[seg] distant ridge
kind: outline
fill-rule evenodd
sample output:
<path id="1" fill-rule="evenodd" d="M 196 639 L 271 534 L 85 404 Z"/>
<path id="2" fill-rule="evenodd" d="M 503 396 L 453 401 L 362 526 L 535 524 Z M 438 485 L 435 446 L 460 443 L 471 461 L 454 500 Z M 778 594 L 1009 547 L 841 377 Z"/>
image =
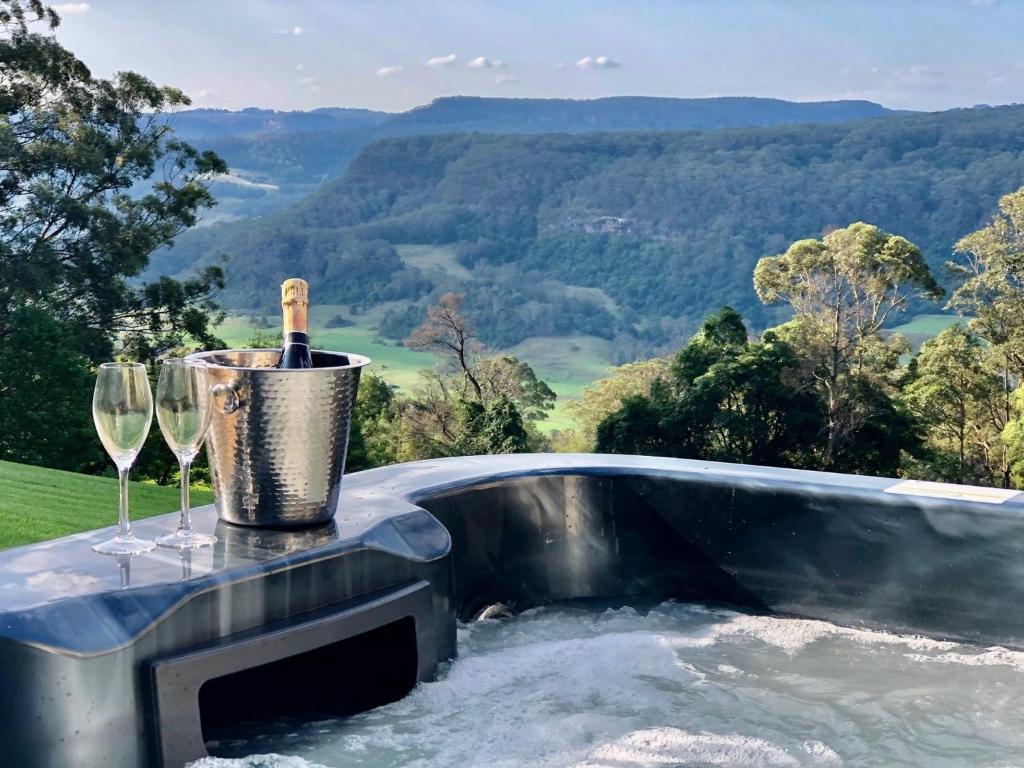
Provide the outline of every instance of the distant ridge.
<path id="1" fill-rule="evenodd" d="M 361 109 L 339 108 L 321 108 L 308 111 L 282 111 L 249 107 L 238 111 L 205 108 L 186 110 L 168 116 L 179 136 L 191 141 L 216 138 L 248 136 L 268 133 L 272 134 L 339 130 L 343 131 L 374 126 L 391 117 L 390 113 Z"/>
<path id="2" fill-rule="evenodd" d="M 519 134 L 707 130 L 814 123 L 825 124 L 902 114 L 869 101 L 792 102 L 778 99 L 749 97 L 673 98 L 627 96 L 584 100 L 560 99 L 517 99 L 451 95 L 399 114 L 356 109 L 324 108 L 302 113 L 251 108 L 238 111 L 205 109 L 187 110 L 172 115 L 173 124 L 179 135 L 204 149 L 212 149 L 223 157 L 242 182 L 218 184 L 215 192 L 222 203 L 214 215 L 225 219 L 246 218 L 282 209 L 327 179 L 343 174 L 350 160 L 365 147 L 381 139 L 453 133 Z"/>
<path id="3" fill-rule="evenodd" d="M 516 99 L 460 96 L 438 98 L 428 104 L 397 115 L 382 125 L 384 131 L 403 130 L 412 126 L 459 125 L 468 130 L 485 130 L 489 132 L 574 132 L 636 130 L 697 130 L 812 122 L 827 123 L 897 114 L 877 103 L 860 100 L 809 102 L 795 102 L 771 98 L 745 97 L 682 98 L 625 96 L 583 100 L 561 99 Z"/>

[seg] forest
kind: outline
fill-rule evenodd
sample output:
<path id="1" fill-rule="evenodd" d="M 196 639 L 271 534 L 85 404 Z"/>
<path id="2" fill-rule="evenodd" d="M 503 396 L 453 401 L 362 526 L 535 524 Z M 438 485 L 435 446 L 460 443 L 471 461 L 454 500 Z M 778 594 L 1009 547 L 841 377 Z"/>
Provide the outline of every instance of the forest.
<path id="1" fill-rule="evenodd" d="M 229 284 L 221 299 L 230 308 L 272 311 L 274 284 L 297 268 L 316 282 L 322 302 L 366 304 L 399 299 L 416 307 L 383 326 L 397 341 L 445 291 L 463 292 L 484 341 L 505 347 L 540 333 L 585 332 L 616 340 L 629 354 L 663 352 L 697 330 L 701 319 L 724 303 L 734 307 L 759 331 L 785 319 L 786 309 L 760 303 L 748 278 L 759 257 L 783 251 L 788 243 L 863 219 L 917 242 L 940 283 L 950 284 L 943 265 L 957 239 L 981 225 L 1002 193 L 1024 184 L 1024 106 L 896 116 L 824 125 L 793 125 L 698 132 L 555 135 L 444 135 L 382 140 L 364 149 L 341 176 L 291 208 L 257 220 L 222 224 L 190 231 L 155 256 L 148 273 L 185 276 L 193 266 L 224 263 Z M 411 243 L 439 244 L 453 249 L 471 276 L 438 278 L 402 262 L 394 247 Z M 600 289 L 612 302 L 566 298 L 565 285 Z M 910 311 L 937 311 L 937 305 L 915 302 Z"/>

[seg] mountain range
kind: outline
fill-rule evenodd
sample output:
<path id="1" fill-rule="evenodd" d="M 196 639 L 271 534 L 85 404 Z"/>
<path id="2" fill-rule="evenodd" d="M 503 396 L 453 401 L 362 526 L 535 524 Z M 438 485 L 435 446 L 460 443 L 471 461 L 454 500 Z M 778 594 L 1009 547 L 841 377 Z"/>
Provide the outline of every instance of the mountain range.
<path id="1" fill-rule="evenodd" d="M 205 149 L 213 149 L 227 161 L 233 173 L 216 181 L 215 192 L 222 203 L 206 223 L 261 215 L 285 207 L 306 195 L 327 179 L 339 175 L 363 148 L 383 138 L 450 133 L 576 133 L 606 131 L 695 130 L 802 123 L 825 123 L 902 114 L 867 101 L 792 102 L 777 99 L 734 97 L 700 99 L 621 97 L 586 100 L 552 99 L 507 99 L 459 96 L 442 98 L 400 114 L 355 109 L 327 108 L 304 112 L 246 109 L 237 112 L 207 109 L 187 110 L 167 116 L 179 136 Z"/>
<path id="2" fill-rule="evenodd" d="M 301 273 L 317 285 L 318 301 L 348 306 L 351 315 L 377 310 L 379 332 L 398 340 L 422 317 L 425 305 L 446 290 L 461 290 L 486 342 L 506 347 L 534 337 L 584 334 L 609 340 L 619 361 L 678 345 L 706 314 L 727 303 L 739 309 L 757 329 L 785 318 L 781 309 L 760 305 L 751 287 L 751 272 L 758 258 L 783 251 L 790 242 L 862 219 L 917 242 L 940 278 L 955 241 L 987 220 L 1000 195 L 1024 185 L 1024 106 L 881 115 L 840 121 L 677 131 L 524 132 L 515 119 L 503 133 L 442 133 L 377 139 L 344 164 L 346 170 L 294 204 L 258 219 L 219 224 L 187 232 L 173 249 L 154 256 L 153 273 L 178 274 L 227 255 L 229 286 L 222 297 L 228 307 L 273 313 L 279 279 Z M 725 101 L 719 116 L 734 113 L 734 100 Z M 576 125 L 587 110 L 569 110 Z M 489 105 L 492 116 L 509 106 Z M 456 99 L 441 110 L 460 110 Z M 615 115 L 622 102 L 608 99 Z M 877 113 L 877 105 L 854 104 Z"/>

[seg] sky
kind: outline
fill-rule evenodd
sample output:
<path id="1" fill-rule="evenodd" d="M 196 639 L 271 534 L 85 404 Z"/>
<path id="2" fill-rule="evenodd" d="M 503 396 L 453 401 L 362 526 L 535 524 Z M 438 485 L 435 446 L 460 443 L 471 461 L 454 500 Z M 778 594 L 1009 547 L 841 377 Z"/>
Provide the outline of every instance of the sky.
<path id="1" fill-rule="evenodd" d="M 129 69 L 188 92 L 196 106 L 236 109 L 251 106 L 289 110 L 333 106 L 402 111 L 446 95 L 591 98 L 618 95 L 697 97 L 732 95 L 775 97 L 794 100 L 869 99 L 893 108 L 932 110 L 971 105 L 1024 102 L 1024 0 L 90 0 L 55 4 L 64 19 L 57 36 L 101 77 Z"/>

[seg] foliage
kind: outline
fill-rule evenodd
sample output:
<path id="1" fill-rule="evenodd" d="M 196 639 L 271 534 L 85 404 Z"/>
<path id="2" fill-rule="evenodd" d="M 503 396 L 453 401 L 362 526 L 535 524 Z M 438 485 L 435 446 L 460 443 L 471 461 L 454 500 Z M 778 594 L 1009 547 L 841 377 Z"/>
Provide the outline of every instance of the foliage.
<path id="1" fill-rule="evenodd" d="M 24 24 L 16 24 L 0 36 L 0 166 L 0 334 L 8 334 L 10 313 L 29 304 L 47 309 L 56 317 L 92 335 L 101 349 L 111 333 L 130 334 L 133 344 L 187 333 L 202 340 L 209 335 L 209 290 L 220 285 L 220 269 L 211 266 L 198 277 L 181 283 L 166 278 L 137 288 L 128 281 L 146 268 L 150 252 L 171 243 L 175 236 L 196 223 L 198 212 L 214 203 L 203 183 L 208 174 L 227 170 L 215 154 L 201 153 L 179 140 L 151 113 L 188 103 L 179 90 L 157 86 L 135 73 L 120 73 L 111 80 L 95 79 L 85 65 L 50 36 L 34 32 Z M 5 0 L 3 8 L 18 8 L 18 3 Z M 144 181 L 144 190 L 131 194 Z"/>
<path id="2" fill-rule="evenodd" d="M 477 366 L 477 374 L 481 383 L 483 400 L 489 402 L 505 398 L 519 410 L 526 421 L 534 422 L 543 420 L 554 407 L 556 395 L 546 383 L 538 378 L 532 368 L 526 363 L 508 355 L 497 355 L 481 360 Z"/>
<path id="3" fill-rule="evenodd" d="M 350 439 L 345 471 L 356 471 L 394 463 L 400 460 L 400 447 L 398 443 L 398 400 L 395 388 L 374 374 L 364 373 L 361 377 L 357 399 L 350 431 Z"/>
<path id="4" fill-rule="evenodd" d="M 803 379 L 818 392 L 826 407 L 826 440 L 821 466 L 829 470 L 854 469 L 851 457 L 866 447 L 854 445 L 871 422 L 902 413 L 885 395 L 885 378 L 896 366 L 906 343 L 898 335 L 883 339 L 880 330 L 916 296 L 934 297 L 941 293 L 918 248 L 903 237 L 886 233 L 875 226 L 858 222 L 844 229 L 834 230 L 820 240 L 808 239 L 795 242 L 781 255 L 760 259 L 754 272 L 754 287 L 764 303 L 786 302 L 792 309 L 795 318 L 779 330 L 779 334 L 793 345 L 802 359 Z"/>
<path id="5" fill-rule="evenodd" d="M 667 375 L 669 368 L 669 358 L 660 357 L 625 364 L 608 369 L 608 375 L 585 388 L 580 399 L 569 403 L 567 409 L 572 416 L 576 425 L 576 434 L 572 435 L 570 445 L 582 450 L 587 450 L 595 443 L 598 424 L 611 414 L 621 408 L 627 399 L 637 395 L 649 396 L 653 384 Z"/>
<path id="6" fill-rule="evenodd" d="M 325 326 L 327 328 L 342 328 L 354 325 L 353 321 L 340 314 L 336 314 L 326 321 Z"/>
<path id="7" fill-rule="evenodd" d="M 530 439 L 521 415 L 515 403 L 507 395 L 499 394 L 485 404 L 475 401 L 464 400 L 459 403 L 458 416 L 459 432 L 453 448 L 454 455 L 465 455 L 523 453 L 531 451 Z"/>
<path id="8" fill-rule="evenodd" d="M 954 325 L 923 345 L 911 364 L 904 393 L 907 402 L 927 429 L 928 442 L 932 452 L 929 463 L 930 474 L 936 479 L 950 482 L 1003 485 L 1009 478 L 1007 472 L 1008 456 L 1001 434 L 1017 412 L 1012 406 L 1006 378 L 996 367 L 998 354 L 962 325 Z"/>
<path id="9" fill-rule="evenodd" d="M 597 427 L 597 450 L 616 453 L 638 451 L 662 455 L 798 467 L 812 462 L 818 449 L 820 405 L 813 394 L 800 390 L 792 383 L 798 362 L 791 347 L 771 333 L 760 343 L 749 343 L 745 326 L 736 311 L 727 306 L 707 320 L 698 334 L 680 351 L 672 365 L 670 379 L 654 383 L 650 396 L 636 395 L 626 398 L 621 409 L 605 418 Z"/>
<path id="10" fill-rule="evenodd" d="M 40 308 L 26 307 L 13 312 L 8 319 L 10 333 L 0 336 L 0 375 L 0 459 L 78 471 L 105 467 L 105 458 L 94 430 L 91 417 L 91 400 L 94 378 L 87 358 L 79 352 L 71 330 Z"/>
<path id="11" fill-rule="evenodd" d="M 949 306 L 973 317 L 969 325 L 980 337 L 1001 351 L 1017 377 L 1024 375 L 1024 188 L 1000 198 L 998 212 L 986 226 L 960 239 L 956 244 L 956 252 L 961 258 L 948 264 L 952 271 L 964 280 L 950 298 Z"/>

